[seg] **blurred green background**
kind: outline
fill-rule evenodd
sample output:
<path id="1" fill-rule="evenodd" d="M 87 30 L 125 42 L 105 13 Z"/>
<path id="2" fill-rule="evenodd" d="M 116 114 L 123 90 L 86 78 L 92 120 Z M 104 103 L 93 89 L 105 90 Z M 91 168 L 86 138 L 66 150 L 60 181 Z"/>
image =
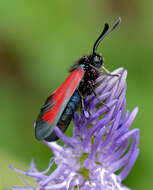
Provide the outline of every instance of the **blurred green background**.
<path id="1" fill-rule="evenodd" d="M 138 116 L 134 122 L 133 127 L 140 128 L 140 155 L 132 171 L 123 183 L 135 190 L 153 189 L 153 128 L 151 124 L 153 115 L 153 108 L 152 104 L 153 90 L 152 84 L 153 76 L 153 11 L 153 2 L 138 0 L 115 0 L 104 1 L 100 0 L 79 0 L 75 1 L 67 0 L 58 0 L 54 1 L 48 0 L 0 0 L 0 189 L 14 185 L 22 184 L 16 174 L 18 174 L 8 168 L 8 164 L 24 170 L 28 169 L 31 159 L 34 158 L 39 169 L 41 170 L 47 167 L 52 152 L 41 142 L 35 141 L 33 125 L 40 108 L 47 96 L 61 84 L 68 75 L 67 71 L 70 65 L 82 55 L 91 52 L 93 44 L 103 28 L 105 22 L 112 24 L 118 16 L 121 16 L 122 22 L 120 26 L 103 41 L 98 50 L 105 58 L 105 66 L 111 71 L 119 67 L 125 67 L 128 71 L 127 109 L 131 110 L 138 105 L 140 109 Z"/>

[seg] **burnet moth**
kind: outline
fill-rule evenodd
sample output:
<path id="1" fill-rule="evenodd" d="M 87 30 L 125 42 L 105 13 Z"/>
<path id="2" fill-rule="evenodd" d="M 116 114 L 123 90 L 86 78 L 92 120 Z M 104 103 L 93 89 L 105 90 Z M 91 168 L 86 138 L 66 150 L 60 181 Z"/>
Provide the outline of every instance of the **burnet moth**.
<path id="1" fill-rule="evenodd" d="M 93 92 L 97 96 L 94 90 L 95 86 L 95 80 L 99 77 L 101 73 L 101 68 L 109 75 L 111 75 L 108 70 L 104 67 L 104 63 L 102 55 L 96 53 L 97 48 L 101 41 L 112 31 L 120 24 L 121 20 L 119 17 L 115 22 L 113 26 L 109 30 L 109 25 L 106 23 L 102 32 L 94 44 L 92 54 L 81 57 L 69 70 L 70 74 L 61 86 L 50 95 L 45 102 L 41 109 L 35 124 L 35 135 L 38 140 L 56 141 L 58 138 L 54 130 L 54 126 L 58 126 L 62 132 L 65 132 L 73 117 L 74 113 L 78 108 L 81 103 L 83 110 L 84 108 L 84 98 L 89 95 Z"/>

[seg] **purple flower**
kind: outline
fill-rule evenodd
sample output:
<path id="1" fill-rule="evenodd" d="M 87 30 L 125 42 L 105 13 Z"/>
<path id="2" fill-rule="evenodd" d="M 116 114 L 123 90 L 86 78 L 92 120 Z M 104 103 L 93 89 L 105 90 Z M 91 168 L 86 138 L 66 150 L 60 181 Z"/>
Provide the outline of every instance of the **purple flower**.
<path id="1" fill-rule="evenodd" d="M 35 190 L 128 190 L 128 188 L 123 185 L 122 182 L 127 176 L 136 160 L 139 152 L 138 146 L 139 140 L 139 129 L 129 129 L 138 111 L 137 107 L 130 113 L 129 111 L 125 111 L 126 101 L 125 94 L 126 96 L 126 81 L 127 71 L 122 68 L 120 68 L 111 73 L 119 75 L 118 77 L 105 75 L 100 76 L 96 81 L 97 85 L 96 91 L 98 98 L 93 95 L 88 96 L 85 101 L 85 105 L 90 114 L 87 114 L 88 112 L 82 113 L 80 115 L 76 112 L 74 116 L 74 125 L 72 138 L 63 134 L 58 127 L 55 127 L 56 134 L 65 144 L 64 146 L 60 146 L 57 142 L 44 142 L 53 152 L 54 156 L 51 160 L 47 169 L 42 172 L 38 171 L 33 160 L 31 164 L 29 171 L 25 172 L 10 166 L 13 170 L 35 179 L 37 186 L 29 186 L 28 183 L 24 181 L 25 185 L 24 187 L 13 187 L 12 190 L 20 190 L 24 189 Z M 51 174 L 47 175 L 47 174 L 54 162 L 58 166 Z"/>

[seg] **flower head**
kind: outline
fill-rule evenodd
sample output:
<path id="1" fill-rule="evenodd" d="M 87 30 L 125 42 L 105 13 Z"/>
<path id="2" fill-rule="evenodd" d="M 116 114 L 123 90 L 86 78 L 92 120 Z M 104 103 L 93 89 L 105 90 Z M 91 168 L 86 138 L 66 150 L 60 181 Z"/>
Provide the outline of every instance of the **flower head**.
<path id="1" fill-rule="evenodd" d="M 76 112 L 74 115 L 74 125 L 72 138 L 63 134 L 58 127 L 54 128 L 57 135 L 65 144 L 64 146 L 60 146 L 57 142 L 48 142 L 44 141 L 53 152 L 54 158 L 50 161 L 49 166 L 45 171 L 41 172 L 37 170 L 33 161 L 32 161 L 29 171 L 25 172 L 10 166 L 13 169 L 19 172 L 35 179 L 38 187 L 31 186 L 26 183 L 24 187 L 13 187 L 12 190 L 30 189 L 37 190 L 128 190 L 128 188 L 123 185 L 122 182 L 127 176 L 135 162 L 139 152 L 138 146 L 139 140 L 139 129 L 134 129 L 130 130 L 130 127 L 138 111 L 137 107 L 130 113 L 129 111 L 125 111 L 126 101 L 126 81 L 127 71 L 122 68 L 120 68 L 111 73 L 118 76 L 101 75 L 96 81 L 97 85 L 96 91 L 97 97 L 93 94 L 87 97 L 85 101 L 86 112 L 82 112 L 80 115 Z M 46 175 L 54 162 L 58 166 L 50 175 Z"/>

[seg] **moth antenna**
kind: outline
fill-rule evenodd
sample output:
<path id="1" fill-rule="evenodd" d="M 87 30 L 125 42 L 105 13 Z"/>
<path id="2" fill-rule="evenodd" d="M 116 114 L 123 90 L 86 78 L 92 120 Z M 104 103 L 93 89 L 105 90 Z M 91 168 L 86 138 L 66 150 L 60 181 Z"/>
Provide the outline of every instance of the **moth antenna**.
<path id="1" fill-rule="evenodd" d="M 119 17 L 115 22 L 111 28 L 109 30 L 109 25 L 106 23 L 102 32 L 94 44 L 93 49 L 93 54 L 97 53 L 96 52 L 96 50 L 101 41 L 111 32 L 121 23 L 121 18 Z"/>
<path id="2" fill-rule="evenodd" d="M 109 27 L 109 26 L 106 22 L 104 28 L 102 32 L 94 44 L 93 49 L 93 54 L 97 53 L 96 52 L 96 50 L 98 46 L 101 41 L 102 36 L 108 31 Z"/>

